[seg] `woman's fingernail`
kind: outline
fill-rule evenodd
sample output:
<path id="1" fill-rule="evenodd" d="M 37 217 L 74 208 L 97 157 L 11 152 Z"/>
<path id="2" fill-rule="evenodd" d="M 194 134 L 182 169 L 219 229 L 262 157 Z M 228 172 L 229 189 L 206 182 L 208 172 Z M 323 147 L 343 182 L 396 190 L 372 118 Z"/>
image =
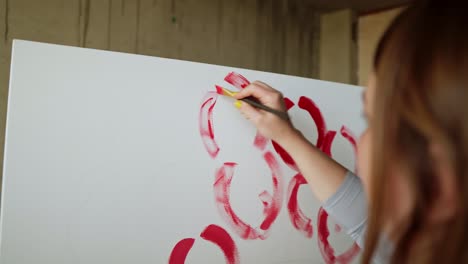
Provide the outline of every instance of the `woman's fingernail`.
<path id="1" fill-rule="evenodd" d="M 242 104 L 241 101 L 238 100 L 234 102 L 235 107 L 239 109 L 240 109 Z"/>

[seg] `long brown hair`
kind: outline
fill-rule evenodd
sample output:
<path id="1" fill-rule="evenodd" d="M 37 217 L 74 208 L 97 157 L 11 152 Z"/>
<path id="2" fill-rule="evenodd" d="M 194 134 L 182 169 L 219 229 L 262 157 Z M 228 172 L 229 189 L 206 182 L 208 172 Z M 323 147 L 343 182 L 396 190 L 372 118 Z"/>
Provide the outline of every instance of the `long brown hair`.
<path id="1" fill-rule="evenodd" d="M 371 166 L 371 188 L 369 214 L 369 222 L 363 259 L 363 263 L 370 263 L 382 235 L 382 228 L 384 221 L 385 204 L 392 198 L 386 187 L 390 169 L 389 160 L 396 160 L 410 172 L 404 176 L 413 197 L 415 205 L 407 220 L 398 224 L 399 235 L 395 245 L 392 257 L 392 263 L 468 263 L 468 21 L 467 4 L 462 1 L 427 0 L 414 2 L 395 19 L 382 38 L 375 54 L 374 69 L 377 81 L 374 103 L 374 116 L 371 124 L 373 131 L 373 144 Z M 455 175 L 457 204 L 456 216 L 446 223 L 428 228 L 425 221 L 427 214 L 439 191 L 430 149 L 431 142 L 439 142 L 447 154 Z"/>

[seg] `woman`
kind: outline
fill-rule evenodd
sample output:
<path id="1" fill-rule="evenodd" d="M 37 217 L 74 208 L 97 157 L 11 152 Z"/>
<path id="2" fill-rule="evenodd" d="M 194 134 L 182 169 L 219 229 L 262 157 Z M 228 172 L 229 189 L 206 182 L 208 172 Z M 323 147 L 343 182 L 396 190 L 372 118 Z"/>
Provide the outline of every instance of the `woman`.
<path id="1" fill-rule="evenodd" d="M 464 2 L 431 0 L 415 2 L 396 19 L 384 35 L 375 55 L 374 70 L 363 98 L 368 127 L 361 137 L 358 146 L 358 178 L 322 153 L 310 143 L 290 124 L 273 115 L 254 108 L 247 104 L 240 104 L 241 112 L 252 121 L 263 135 L 277 142 L 291 155 L 318 198 L 324 202 L 324 207 L 337 221 L 343 225 L 364 250 L 363 262 L 390 263 L 468 263 L 468 17 Z M 255 82 L 236 95 L 238 99 L 252 95 L 268 106 L 285 111 L 282 95 L 264 83 Z M 370 203 L 367 212 L 366 199 Z"/>

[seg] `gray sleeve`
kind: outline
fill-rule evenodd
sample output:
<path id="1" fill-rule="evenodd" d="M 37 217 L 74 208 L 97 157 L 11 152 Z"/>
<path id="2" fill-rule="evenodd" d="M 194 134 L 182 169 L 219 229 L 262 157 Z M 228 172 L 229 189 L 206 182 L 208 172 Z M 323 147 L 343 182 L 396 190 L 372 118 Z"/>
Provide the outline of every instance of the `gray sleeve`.
<path id="1" fill-rule="evenodd" d="M 344 181 L 336 192 L 329 199 L 324 202 L 323 207 L 327 212 L 339 225 L 343 227 L 362 249 L 364 242 L 365 232 L 367 221 L 367 202 L 362 184 L 359 178 L 352 173 L 348 172 Z"/>
<path id="2" fill-rule="evenodd" d="M 352 173 L 348 172 L 344 181 L 339 188 L 323 205 L 323 207 L 332 218 L 347 231 L 347 232 L 361 248 L 363 248 L 367 223 L 367 202 L 362 184 L 359 178 Z M 380 240 L 375 254 L 372 261 L 375 264 L 389 263 L 390 258 L 393 251 L 393 246 L 385 235 Z"/>

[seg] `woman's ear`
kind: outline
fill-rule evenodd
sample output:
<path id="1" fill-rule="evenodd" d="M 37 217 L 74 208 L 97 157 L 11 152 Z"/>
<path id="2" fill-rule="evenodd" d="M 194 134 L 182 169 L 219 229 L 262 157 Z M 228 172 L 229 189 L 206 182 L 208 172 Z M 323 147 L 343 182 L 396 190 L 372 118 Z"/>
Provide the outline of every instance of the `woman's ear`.
<path id="1" fill-rule="evenodd" d="M 457 181 L 453 161 L 450 157 L 449 153 L 443 145 L 439 143 L 431 143 L 430 148 L 430 153 L 432 160 L 431 160 L 434 171 L 435 179 L 435 196 L 429 212 L 428 219 L 430 224 L 438 224 L 443 223 L 454 218 L 456 214 L 459 202 L 457 198 L 459 195 L 457 188 Z"/>

